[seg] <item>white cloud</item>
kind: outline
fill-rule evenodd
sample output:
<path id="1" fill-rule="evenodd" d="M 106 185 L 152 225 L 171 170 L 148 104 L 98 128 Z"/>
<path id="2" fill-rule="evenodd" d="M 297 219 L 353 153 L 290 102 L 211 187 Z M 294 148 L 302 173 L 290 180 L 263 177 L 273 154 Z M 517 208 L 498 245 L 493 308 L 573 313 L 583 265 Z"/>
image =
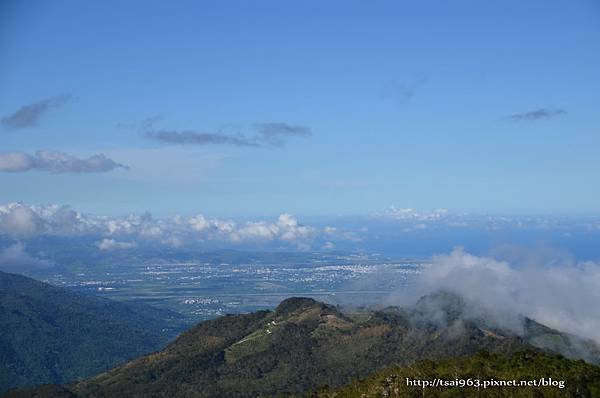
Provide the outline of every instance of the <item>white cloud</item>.
<path id="1" fill-rule="evenodd" d="M 335 234 L 337 232 L 337 228 L 335 227 L 329 226 L 325 226 L 324 229 L 323 229 L 326 234 Z"/>
<path id="2" fill-rule="evenodd" d="M 8 205 L 0 207 L 0 231 L 10 232 L 11 235 L 31 235 L 37 233 L 39 229 L 41 221 L 40 218 L 33 209 L 18 203 L 12 203 Z"/>
<path id="3" fill-rule="evenodd" d="M 433 257 L 432 264 L 423 271 L 409 291 L 402 293 L 408 297 L 417 297 L 440 290 L 454 292 L 462 296 L 472 303 L 477 303 L 483 308 L 495 310 L 500 317 L 505 317 L 508 312 L 519 313 L 553 328 L 596 340 L 600 343 L 600 264 L 589 262 L 577 264 L 563 258 L 553 256 L 553 263 L 549 266 L 535 256 L 530 256 L 518 263 L 511 263 L 487 257 L 478 257 L 465 252 L 461 249 L 456 249 L 452 253 Z"/>
<path id="4" fill-rule="evenodd" d="M 0 171 L 11 172 L 15 172 L 22 171 L 26 170 L 30 168 L 31 161 L 31 157 L 25 153 L 19 152 L 9 152 L 0 154 Z"/>
<path id="5" fill-rule="evenodd" d="M 199 214 L 189 219 L 188 222 L 192 229 L 198 231 L 202 231 L 208 229 L 211 225 L 202 214 Z"/>
<path id="6" fill-rule="evenodd" d="M 112 250 L 122 250 L 129 249 L 137 247 L 137 244 L 134 242 L 125 242 L 117 241 L 113 239 L 103 239 L 95 244 L 101 250 L 109 251 Z"/>
<path id="7" fill-rule="evenodd" d="M 448 228 L 459 229 L 476 229 L 490 231 L 494 231 L 511 229 L 516 230 L 530 230 L 547 231 L 561 229 L 569 229 L 575 227 L 581 227 L 589 229 L 594 223 L 598 223 L 597 218 L 589 217 L 543 216 L 520 216 L 485 214 L 473 214 L 450 211 L 446 209 L 420 210 L 391 206 L 385 211 L 371 214 L 370 220 L 396 223 L 401 226 L 403 232 L 412 232 L 425 229 Z"/>
<path id="8" fill-rule="evenodd" d="M 274 221 L 252 221 L 237 223 L 231 220 L 208 218 L 201 214 L 188 217 L 178 216 L 159 220 L 146 213 L 141 215 L 131 214 L 120 217 L 106 217 L 80 213 L 66 206 L 49 205 L 39 206 L 30 206 L 19 203 L 12 203 L 5 206 L 0 206 L 0 234 L 12 236 L 56 235 L 63 236 L 93 235 L 101 238 L 98 244 L 101 249 L 123 248 L 117 244 L 123 241 L 153 241 L 176 247 L 208 241 L 236 244 L 277 242 L 295 247 L 301 244 L 304 249 L 309 248 L 313 240 L 317 239 L 322 232 L 314 227 L 302 225 L 293 215 L 283 213 Z"/>
<path id="9" fill-rule="evenodd" d="M 238 228 L 230 233 L 231 239 L 235 241 L 246 240 L 279 240 L 291 242 L 311 239 L 317 231 L 312 227 L 301 225 L 295 217 L 289 214 L 285 213 L 279 216 L 276 222 L 270 223 L 262 221 L 258 222 L 249 222 L 242 225 Z"/>
<path id="10" fill-rule="evenodd" d="M 279 216 L 276 224 L 280 233 L 281 240 L 294 241 L 300 239 L 305 239 L 309 237 L 314 233 L 314 229 L 310 227 L 301 225 L 295 217 L 289 214 L 284 213 Z"/>
<path id="11" fill-rule="evenodd" d="M 100 231 L 105 228 L 102 218 L 87 216 L 73 210 L 66 206 L 51 205 L 31 206 L 15 202 L 0 207 L 0 234 L 4 234 L 12 236 L 27 236 L 43 234 L 62 235 L 70 235 L 83 234 Z"/>
<path id="12" fill-rule="evenodd" d="M 438 209 L 431 211 L 418 211 L 414 209 L 410 208 L 399 208 L 394 206 L 390 206 L 383 214 L 379 214 L 378 216 L 395 220 L 400 221 L 414 221 L 418 222 L 439 220 L 447 217 L 449 213 L 447 209 Z"/>
<path id="13" fill-rule="evenodd" d="M 0 270 L 11 272 L 20 272 L 27 269 L 31 269 L 48 268 L 53 266 L 52 262 L 34 257 L 27 253 L 23 244 L 19 242 L 0 250 Z"/>
<path id="14" fill-rule="evenodd" d="M 271 240 L 275 238 L 279 232 L 277 225 L 264 222 L 249 222 L 235 231 L 232 231 L 231 235 L 231 239 L 235 241 L 248 240 Z"/>

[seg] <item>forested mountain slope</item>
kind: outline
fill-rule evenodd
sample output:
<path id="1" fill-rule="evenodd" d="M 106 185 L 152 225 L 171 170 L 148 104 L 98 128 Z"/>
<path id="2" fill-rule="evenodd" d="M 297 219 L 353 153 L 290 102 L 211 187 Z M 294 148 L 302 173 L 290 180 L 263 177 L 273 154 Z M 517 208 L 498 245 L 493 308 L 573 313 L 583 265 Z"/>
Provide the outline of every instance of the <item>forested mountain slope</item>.
<path id="1" fill-rule="evenodd" d="M 0 392 L 15 386 L 31 386 L 44 383 L 63 383 L 84 378 L 106 370 L 128 360 L 163 348 L 185 326 L 179 314 L 139 304 L 125 304 L 60 288 L 19 275 L 0 272 Z"/>

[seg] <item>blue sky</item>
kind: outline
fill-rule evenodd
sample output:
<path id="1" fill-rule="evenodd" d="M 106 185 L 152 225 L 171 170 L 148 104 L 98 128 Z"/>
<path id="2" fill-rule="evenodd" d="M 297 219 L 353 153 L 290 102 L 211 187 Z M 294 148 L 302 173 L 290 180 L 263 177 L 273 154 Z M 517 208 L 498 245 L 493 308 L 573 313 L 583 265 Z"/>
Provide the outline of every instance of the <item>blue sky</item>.
<path id="1" fill-rule="evenodd" d="M 4 1 L 0 6 L 0 166 L 12 170 L 0 172 L 0 202 L 52 203 L 69 204 L 83 211 L 111 214 L 148 210 L 158 214 L 202 212 L 217 216 L 272 216 L 284 212 L 312 216 L 366 214 L 381 211 L 391 205 L 424 209 L 447 208 L 456 211 L 526 214 L 600 214 L 600 129 L 598 111 L 600 97 L 600 4 L 590 1 L 516 1 L 490 2 L 461 1 L 293 2 L 258 1 L 190 2 L 151 2 Z M 185 132 L 194 136 L 241 137 L 258 145 L 233 145 L 229 143 L 180 143 Z M 32 120 L 20 124 L 15 114 L 27 105 L 43 104 Z M 272 126 L 281 146 L 262 139 L 264 126 Z M 105 156 L 92 167 L 86 159 L 99 153 Z M 56 152 L 71 162 L 57 168 Z M 170 132 L 175 139 L 157 139 L 161 132 Z M 34 155 L 38 150 L 51 151 L 52 156 Z M 142 122 L 155 117 L 154 124 Z"/>

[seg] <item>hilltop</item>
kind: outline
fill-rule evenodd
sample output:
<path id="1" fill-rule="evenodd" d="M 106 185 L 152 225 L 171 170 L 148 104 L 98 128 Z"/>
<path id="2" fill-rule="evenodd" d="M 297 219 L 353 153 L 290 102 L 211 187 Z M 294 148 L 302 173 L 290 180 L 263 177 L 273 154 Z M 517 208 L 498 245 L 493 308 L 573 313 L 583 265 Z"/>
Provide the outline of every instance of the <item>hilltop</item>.
<path id="1" fill-rule="evenodd" d="M 273 311 L 261 311 L 249 314 L 230 315 L 201 323 L 184 333 L 162 351 L 145 356 L 81 382 L 69 385 L 59 393 L 84 397 L 112 397 L 117 396 L 140 397 L 215 397 L 226 396 L 247 397 L 302 394 L 322 388 L 338 388 L 354 380 L 367 377 L 390 366 L 406 366 L 425 360 L 434 361 L 471 356 L 483 351 L 505 358 L 528 349 L 538 351 L 532 344 L 541 339 L 563 341 L 559 346 L 569 347 L 570 337 L 529 320 L 524 324 L 525 332 L 520 336 L 511 331 L 489 325 L 482 320 L 469 319 L 463 316 L 461 299 L 452 295 L 441 294 L 424 297 L 415 307 L 405 308 L 392 307 L 376 311 L 341 312 L 339 308 L 306 298 L 291 298 L 284 301 Z M 430 319 L 432 308 L 441 311 L 435 319 Z M 12 397 L 32 396 L 12 394 Z"/>

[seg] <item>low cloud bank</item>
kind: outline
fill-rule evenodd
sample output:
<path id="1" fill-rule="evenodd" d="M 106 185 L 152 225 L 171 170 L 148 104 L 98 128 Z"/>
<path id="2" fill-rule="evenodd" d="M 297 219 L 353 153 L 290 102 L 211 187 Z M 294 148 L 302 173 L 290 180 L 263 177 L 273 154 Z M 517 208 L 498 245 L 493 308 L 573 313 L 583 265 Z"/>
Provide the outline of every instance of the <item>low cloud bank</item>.
<path id="1" fill-rule="evenodd" d="M 392 223 L 401 227 L 402 231 L 406 232 L 440 228 L 450 228 L 459 230 L 470 229 L 486 230 L 490 231 L 511 229 L 518 230 L 527 230 L 548 231 L 552 230 L 566 232 L 575 228 L 584 229 L 590 231 L 600 231 L 600 218 L 596 216 L 581 217 L 577 216 L 527 215 L 508 215 L 455 212 L 442 208 L 431 210 L 421 210 L 391 206 L 384 211 L 370 214 L 370 219 L 377 222 Z"/>
<path id="2" fill-rule="evenodd" d="M 207 243 L 222 243 L 234 246 L 245 244 L 257 245 L 274 244 L 286 249 L 307 250 L 320 247 L 329 242 L 328 248 L 334 248 L 333 240 L 344 239 L 344 232 L 330 227 L 319 227 L 304 225 L 291 214 L 283 213 L 274 220 L 266 220 L 239 222 L 225 219 L 209 218 L 201 214 L 158 219 L 148 213 L 140 214 L 131 214 L 120 217 L 107 217 L 81 213 L 66 206 L 51 205 L 39 206 L 30 206 L 20 203 L 11 203 L 0 207 L 0 234 L 19 239 L 24 239 L 39 236 L 64 236 L 68 237 L 85 236 L 97 237 L 96 246 L 101 250 L 131 249 L 143 243 L 162 244 L 174 247 Z"/>
<path id="3" fill-rule="evenodd" d="M 0 270 L 10 272 L 20 272 L 24 270 L 47 268 L 54 266 L 52 262 L 42 259 L 37 258 L 27 253 L 23 244 L 18 242 L 0 250 Z"/>
<path id="4" fill-rule="evenodd" d="M 434 256 L 430 265 L 416 278 L 408 289 L 392 297 L 393 301 L 406 303 L 424 295 L 439 291 L 446 291 L 458 294 L 468 301 L 475 317 L 481 314 L 476 311 L 489 311 L 503 327 L 518 329 L 520 320 L 516 315 L 521 314 L 555 329 L 595 340 L 600 343 L 600 265 L 592 262 L 575 263 L 567 257 L 556 257 L 551 261 L 544 261 L 538 256 L 521 257 L 517 262 L 501 261 L 493 258 L 474 256 L 461 249 L 456 249 L 449 254 Z"/>
<path id="5" fill-rule="evenodd" d="M 95 244 L 101 250 L 109 251 L 114 250 L 122 250 L 131 249 L 137 247 L 137 244 L 134 242 L 127 242 L 117 241 L 113 239 L 107 239 L 105 238 Z"/>

